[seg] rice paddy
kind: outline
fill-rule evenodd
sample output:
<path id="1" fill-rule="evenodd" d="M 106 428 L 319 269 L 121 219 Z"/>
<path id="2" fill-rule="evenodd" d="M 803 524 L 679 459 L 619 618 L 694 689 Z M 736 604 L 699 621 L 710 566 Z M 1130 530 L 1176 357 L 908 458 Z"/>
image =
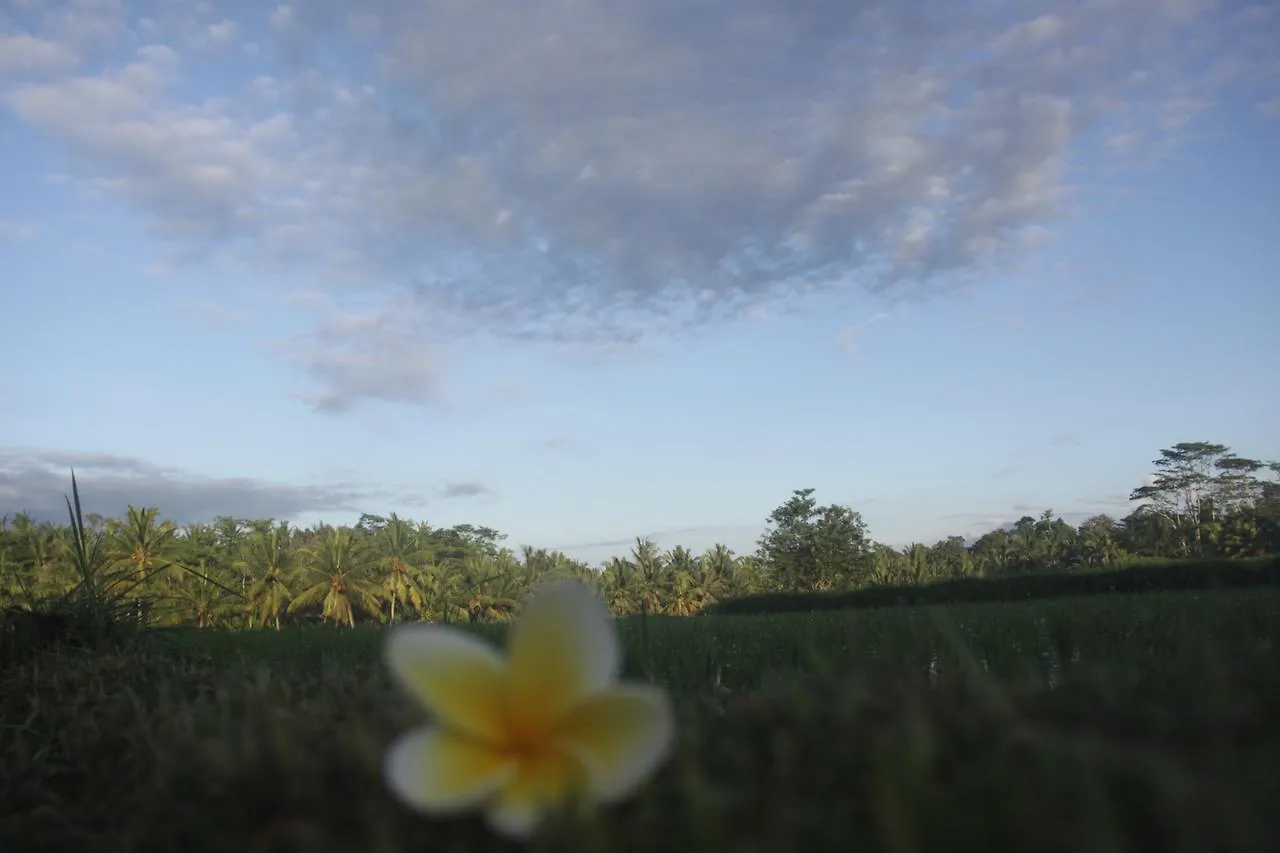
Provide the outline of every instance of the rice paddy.
<path id="1" fill-rule="evenodd" d="M 653 681 L 672 691 L 681 721 L 677 755 L 636 798 L 586 819 L 556 819 L 529 845 L 517 845 L 491 835 L 478 818 L 429 819 L 410 812 L 385 791 L 380 772 L 381 752 L 398 733 L 420 721 L 420 711 L 393 686 L 380 657 L 385 628 L 296 627 L 280 631 L 159 630 L 115 649 L 49 651 L 0 672 L 0 851 L 253 851 L 710 851 L 1143 850 L 1280 850 L 1280 678 L 1276 651 L 1280 590 L 1266 588 L 771 615 L 627 618 L 619 623 L 627 677 Z M 488 624 L 474 631 L 501 644 L 504 626 Z"/>

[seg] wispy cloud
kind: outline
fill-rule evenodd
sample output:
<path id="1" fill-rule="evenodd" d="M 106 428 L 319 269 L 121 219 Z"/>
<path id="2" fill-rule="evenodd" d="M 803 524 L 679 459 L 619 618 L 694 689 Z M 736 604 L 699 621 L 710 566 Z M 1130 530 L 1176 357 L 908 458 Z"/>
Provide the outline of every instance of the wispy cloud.
<path id="1" fill-rule="evenodd" d="M 836 346 L 847 352 L 852 353 L 856 351 L 859 338 L 867 328 L 889 317 L 887 312 L 879 312 L 867 319 L 858 323 L 847 326 L 837 335 Z"/>
<path id="2" fill-rule="evenodd" d="M 567 436 L 553 436 L 538 443 L 540 449 L 553 452 L 578 454 L 587 452 L 587 446 L 582 442 Z"/>
<path id="3" fill-rule="evenodd" d="M 870 5 L 758 0 L 693 7 L 679 0 L 632 3 L 485 0 L 371 1 L 357 11 L 334 0 L 268 7 L 71 1 L 26 7 L 0 50 L 0 106 L 71 153 L 65 171 L 75 186 L 141 210 L 169 252 L 164 265 L 215 264 L 315 282 L 349 318 L 322 316 L 314 332 L 281 349 L 317 386 L 302 395 L 318 409 L 343 409 L 367 400 L 429 405 L 438 370 L 433 348 L 463 336 L 489 335 L 575 346 L 597 358 L 636 357 L 638 328 L 663 333 L 754 313 L 796 292 L 861 290 L 892 295 L 938 292 L 1017 261 L 1067 214 L 1082 149 L 1138 157 L 1165 150 L 1225 92 L 1245 90 L 1267 104 L 1280 88 L 1262 73 L 1274 58 L 1275 11 L 1260 5 L 1243 11 L 1190 0 L 1038 0 L 1029 4 L 919 0 Z"/>
<path id="4" fill-rule="evenodd" d="M 187 304 L 188 310 L 203 321 L 213 326 L 220 327 L 231 327 L 238 326 L 244 323 L 245 319 L 241 314 L 225 306 L 209 300 L 196 300 Z"/>
<path id="5" fill-rule="evenodd" d="M 318 322 L 313 330 L 272 343 L 272 347 L 300 367 L 312 381 L 316 391 L 295 393 L 318 411 L 332 413 L 345 411 L 361 401 L 422 405 L 438 403 L 440 350 L 420 334 L 414 320 L 419 312 L 379 308 L 359 312 L 334 309 L 327 302 L 313 301 L 320 309 Z"/>
<path id="6" fill-rule="evenodd" d="M 27 223 L 4 219 L 0 219 L 0 243 L 27 240 L 36 236 L 37 230 L 35 226 Z"/>
<path id="7" fill-rule="evenodd" d="M 1102 497 L 1098 497 L 1078 499 L 1077 503 L 1088 506 L 1093 506 L 1103 508 L 1109 508 L 1113 510 L 1127 508 L 1131 510 L 1136 507 L 1136 503 L 1129 501 L 1129 493 L 1114 493 Z"/>
<path id="8" fill-rule="evenodd" d="M 719 535 L 740 538 L 742 533 L 758 531 L 764 527 L 762 523 L 722 525 L 708 525 L 662 529 L 625 538 L 607 539 L 558 546 L 557 550 L 569 553 L 588 550 L 605 549 L 631 548 L 635 546 L 638 539 L 647 539 L 662 547 L 673 547 L 680 543 L 681 537 L 695 537 L 703 539 Z"/>
<path id="9" fill-rule="evenodd" d="M 476 481 L 455 481 L 446 483 L 440 490 L 441 497 L 447 499 L 454 499 L 492 495 L 493 491 L 488 486 Z"/>
<path id="10" fill-rule="evenodd" d="M 1065 449 L 1082 447 L 1086 444 L 1078 435 L 1068 432 L 1062 432 L 1053 435 L 1048 442 L 1050 447 L 1058 449 Z"/>
<path id="11" fill-rule="evenodd" d="M 1069 309 L 1080 309 L 1094 304 L 1103 303 L 1126 290 L 1127 286 L 1119 281 L 1100 284 L 1083 289 L 1071 297 L 1067 304 Z"/>
<path id="12" fill-rule="evenodd" d="M 1005 312 L 993 315 L 990 319 L 999 325 L 1009 330 L 1021 332 L 1030 330 L 1031 325 L 1028 319 L 1022 314 Z"/>

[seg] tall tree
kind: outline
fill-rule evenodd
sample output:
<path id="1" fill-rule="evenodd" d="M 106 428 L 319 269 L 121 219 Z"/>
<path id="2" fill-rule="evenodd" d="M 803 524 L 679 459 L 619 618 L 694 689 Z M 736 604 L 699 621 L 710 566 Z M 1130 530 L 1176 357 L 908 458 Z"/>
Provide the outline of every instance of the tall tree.
<path id="1" fill-rule="evenodd" d="M 859 513 L 847 507 L 838 505 L 819 506 L 813 496 L 814 488 L 795 490 L 790 499 L 771 513 L 766 530 L 758 542 L 758 553 L 783 583 L 797 589 L 818 590 L 860 585 L 869 579 L 872 567 L 871 549 L 866 526 Z"/>
<path id="2" fill-rule="evenodd" d="M 1224 445 L 1201 441 L 1180 443 L 1160 451 L 1160 457 L 1152 461 L 1155 468 L 1151 483 L 1134 489 L 1130 496 L 1130 501 L 1141 501 L 1149 511 L 1168 517 L 1179 532 L 1179 550 L 1182 555 L 1200 552 L 1203 525 L 1212 520 L 1212 500 L 1215 490 L 1214 473 L 1220 460 L 1229 454 L 1229 448 Z"/>

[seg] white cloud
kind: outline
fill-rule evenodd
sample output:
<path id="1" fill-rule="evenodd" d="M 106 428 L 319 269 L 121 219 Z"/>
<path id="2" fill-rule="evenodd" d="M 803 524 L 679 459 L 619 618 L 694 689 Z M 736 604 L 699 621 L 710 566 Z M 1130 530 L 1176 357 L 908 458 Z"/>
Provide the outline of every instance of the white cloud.
<path id="1" fill-rule="evenodd" d="M 275 343 L 276 349 L 302 368 L 318 387 L 317 391 L 296 394 L 319 412 L 344 412 L 357 402 L 370 401 L 424 405 L 434 402 L 438 388 L 440 352 L 415 334 L 417 313 L 411 304 L 360 311 L 338 309 L 326 300 L 314 298 L 306 300 L 319 317 L 315 330 Z"/>
<path id="2" fill-rule="evenodd" d="M 81 54 L 112 48 L 125 33 L 124 26 L 128 16 L 124 0 L 65 0 L 32 5 L 39 10 L 41 36 L 71 48 Z"/>
<path id="3" fill-rule="evenodd" d="M 228 42 L 236 35 L 238 28 L 236 22 L 225 19 L 217 23 L 209 25 L 207 29 L 210 38 L 214 41 L 219 43 Z"/>
<path id="4" fill-rule="evenodd" d="M 15 35 L 0 34 L 0 75 L 35 75 L 60 72 L 74 68 L 78 61 L 76 54 L 70 47 L 23 33 Z"/>
<path id="5" fill-rule="evenodd" d="M 425 402 L 435 374 L 423 345 L 474 332 L 554 340 L 634 342 L 636 329 L 673 331 L 717 318 L 757 313 L 783 290 L 865 288 L 898 295 L 958 285 L 1012 262 L 1051 233 L 1082 177 L 1070 169 L 1087 145 L 1133 160 L 1160 154 L 1230 86 L 1247 86 L 1263 104 L 1280 90 L 1258 91 L 1274 47 L 1275 16 L 1225 13 L 1206 0 L 1042 0 L 1025 4 L 931 0 L 854 4 L 759 0 L 692 8 L 681 0 L 647 2 L 440 0 L 411 4 L 372 0 L 357 13 L 332 0 L 262 10 L 238 26 L 262 43 L 256 55 L 189 52 L 215 34 L 234 36 L 224 8 L 150 5 L 129 15 L 113 0 L 71 0 L 47 15 L 24 35 L 75 51 L 146 42 L 134 55 L 81 74 L 10 88 L 2 97 L 17 116 L 68 147 L 67 171 L 89 186 L 144 210 L 174 250 L 167 263 L 234 263 L 357 296 L 390 322 L 405 303 L 415 318 L 378 342 L 358 318 L 345 325 L 327 318 L 315 334 L 366 355 L 325 355 L 313 344 L 294 342 L 324 395 Z M 149 20 L 131 33 L 124 20 Z"/>
<path id="6" fill-rule="evenodd" d="M 1112 154 L 1118 156 L 1129 155 L 1143 142 L 1141 134 L 1131 131 L 1120 130 L 1112 133 L 1107 136 L 1104 143 Z"/>
<path id="7" fill-rule="evenodd" d="M 1031 50 L 1041 47 L 1064 33 L 1066 26 L 1063 18 L 1053 14 L 1047 14 L 1014 24 L 994 39 L 993 46 L 996 50 L 1011 52 Z"/>
<path id="8" fill-rule="evenodd" d="M 279 5 L 272 12 L 269 19 L 272 26 L 283 29 L 289 26 L 293 20 L 293 8 L 287 5 Z"/>
<path id="9" fill-rule="evenodd" d="M 228 307 L 209 300 L 195 300 L 187 303 L 186 307 L 196 316 L 209 325 L 216 327 L 232 327 L 242 325 L 245 321 L 245 316 Z"/>
<path id="10" fill-rule="evenodd" d="M 7 242 L 14 242 L 33 238 L 37 233 L 36 227 L 28 223 L 5 219 L 0 219 L 0 244 Z"/>

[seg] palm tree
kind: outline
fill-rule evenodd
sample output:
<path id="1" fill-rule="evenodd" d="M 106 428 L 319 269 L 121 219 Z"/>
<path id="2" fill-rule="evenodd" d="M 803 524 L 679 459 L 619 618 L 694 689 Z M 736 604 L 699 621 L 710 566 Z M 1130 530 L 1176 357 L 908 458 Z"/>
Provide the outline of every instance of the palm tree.
<path id="1" fill-rule="evenodd" d="M 424 594 L 424 603 L 421 611 L 426 619 L 440 619 L 448 624 L 458 620 L 468 618 L 465 602 L 464 592 L 466 585 L 466 577 L 462 567 L 455 561 L 438 562 L 433 560 L 423 566 L 421 583 Z"/>
<path id="2" fill-rule="evenodd" d="M 931 550 L 932 560 L 937 576 L 942 578 L 959 579 L 967 576 L 973 572 L 973 560 L 962 536 L 950 536 L 934 545 Z"/>
<path id="3" fill-rule="evenodd" d="M 1034 572 L 1043 566 L 1042 543 L 1039 537 L 1035 520 L 1029 516 L 1022 516 L 1014 525 L 1009 534 L 1010 547 L 1014 558 L 1014 565 L 1023 573 Z"/>
<path id="4" fill-rule="evenodd" d="M 213 577 L 217 567 L 209 565 L 207 560 L 202 558 L 192 570 L 183 578 L 184 582 L 179 585 L 173 597 L 182 607 L 173 613 L 177 624 L 182 624 L 186 618 L 194 618 L 197 628 L 203 629 L 226 623 L 231 614 L 237 610 L 237 603 L 241 598 L 238 592 Z"/>
<path id="5" fill-rule="evenodd" d="M 1074 545 L 1077 537 L 1076 530 L 1060 518 L 1056 517 L 1052 510 L 1045 510 L 1034 526 L 1036 537 L 1038 541 L 1042 569 L 1059 570 L 1064 567 L 1068 556 Z"/>
<path id="6" fill-rule="evenodd" d="M 666 568 L 667 583 L 670 600 L 666 609 L 676 615 L 691 615 L 699 610 L 698 594 L 695 588 L 695 576 L 698 570 L 697 558 L 683 546 L 677 546 L 664 555 L 663 562 Z"/>
<path id="7" fill-rule="evenodd" d="M 905 565 L 905 573 L 909 583 L 921 584 L 933 579 L 933 568 L 929 548 L 921 543 L 912 543 L 904 549 Z"/>
<path id="8" fill-rule="evenodd" d="M 906 571 L 904 555 L 893 547 L 877 542 L 872 545 L 870 581 L 873 585 L 881 585 L 885 586 L 896 585 L 902 582 Z"/>
<path id="9" fill-rule="evenodd" d="M 389 601 L 389 621 L 395 623 L 397 604 L 402 601 L 420 612 L 424 605 L 425 596 L 420 581 L 421 573 L 420 564 L 429 558 L 429 552 L 419 546 L 418 538 L 410 524 L 392 513 L 383 527 L 375 534 L 374 547 L 378 556 L 378 564 L 383 572 L 380 594 Z"/>
<path id="10" fill-rule="evenodd" d="M 639 575 L 638 594 L 641 611 L 646 614 L 662 613 L 662 604 L 669 578 L 666 565 L 654 542 L 638 536 L 632 550 L 631 560 Z"/>
<path id="11" fill-rule="evenodd" d="M 733 552 L 725 545 L 719 543 L 706 551 L 695 563 L 692 586 L 690 592 L 698 612 L 717 601 L 729 592 L 736 567 L 736 562 Z"/>
<path id="12" fill-rule="evenodd" d="M 16 601 L 25 600 L 30 606 L 40 597 L 31 589 L 31 579 L 25 565 L 18 560 L 10 556 L 10 549 L 0 547 L 0 601 Z"/>
<path id="13" fill-rule="evenodd" d="M 736 559 L 731 578 L 731 587 L 734 595 L 751 594 L 764 592 L 777 587 L 777 581 L 759 555 L 749 554 Z"/>
<path id="14" fill-rule="evenodd" d="M 974 544 L 973 553 L 978 572 L 985 577 L 994 577 L 1007 574 L 1015 564 L 1014 547 L 1007 532 L 1001 528 L 981 536 Z"/>
<path id="15" fill-rule="evenodd" d="M 1115 537 L 1116 523 L 1110 516 L 1103 514 L 1089 518 L 1080 525 L 1073 550 L 1077 562 L 1088 569 L 1109 567 L 1119 556 L 1119 547 Z"/>
<path id="16" fill-rule="evenodd" d="M 248 532 L 249 525 L 248 521 L 227 516 L 217 516 L 212 528 L 218 549 L 233 553 L 243 544 Z"/>
<path id="17" fill-rule="evenodd" d="M 599 585 L 603 599 L 613 613 L 620 616 L 634 613 L 639 610 L 641 578 L 639 572 L 631 562 L 615 557 L 608 561 L 601 572 Z"/>
<path id="18" fill-rule="evenodd" d="M 16 563 L 28 566 L 28 578 L 24 579 L 27 594 L 39 598 L 66 592 L 74 583 L 74 579 L 68 571 L 66 561 L 61 560 L 59 530 L 50 523 L 35 523 L 27 513 L 19 513 L 14 516 L 12 535 L 14 558 Z"/>
<path id="19" fill-rule="evenodd" d="M 373 613 L 379 613 L 379 603 L 376 595 L 364 577 L 365 573 L 359 560 L 361 556 L 350 528 L 336 528 L 325 526 L 320 531 L 319 540 L 304 552 L 305 562 L 302 573 L 302 583 L 309 583 L 288 606 L 288 612 L 293 612 L 316 603 L 321 603 L 322 619 L 354 627 L 356 606 Z"/>
<path id="20" fill-rule="evenodd" d="M 129 504 L 125 519 L 110 526 L 109 553 L 114 557 L 108 566 L 107 588 L 119 586 L 120 595 L 130 595 L 176 564 L 175 557 L 177 525 L 170 521 L 159 521 L 159 508 L 154 506 L 141 508 Z M 135 596 L 136 613 L 139 619 L 144 618 L 145 606 L 141 596 Z"/>
<path id="21" fill-rule="evenodd" d="M 245 609 L 251 620 L 255 618 L 263 625 L 272 620 L 276 630 L 280 631 L 280 616 L 290 601 L 291 595 L 288 582 L 292 565 L 292 556 L 289 546 L 289 522 L 281 522 L 277 527 L 253 530 L 246 543 L 246 557 L 236 562 L 236 567 L 243 575 L 252 579 L 251 584 L 246 594 Z"/>
<path id="22" fill-rule="evenodd" d="M 1147 505 L 1142 505 L 1122 521 L 1125 544 L 1133 552 L 1143 556 L 1178 557 L 1188 556 L 1188 540 L 1185 520 Z"/>
<path id="23" fill-rule="evenodd" d="M 469 619 L 474 622 L 494 620 L 507 621 L 513 616 L 520 597 L 520 586 L 519 567 L 510 551 L 502 551 L 495 557 L 489 557 L 481 553 L 473 553 L 464 560 L 466 610 Z"/>

